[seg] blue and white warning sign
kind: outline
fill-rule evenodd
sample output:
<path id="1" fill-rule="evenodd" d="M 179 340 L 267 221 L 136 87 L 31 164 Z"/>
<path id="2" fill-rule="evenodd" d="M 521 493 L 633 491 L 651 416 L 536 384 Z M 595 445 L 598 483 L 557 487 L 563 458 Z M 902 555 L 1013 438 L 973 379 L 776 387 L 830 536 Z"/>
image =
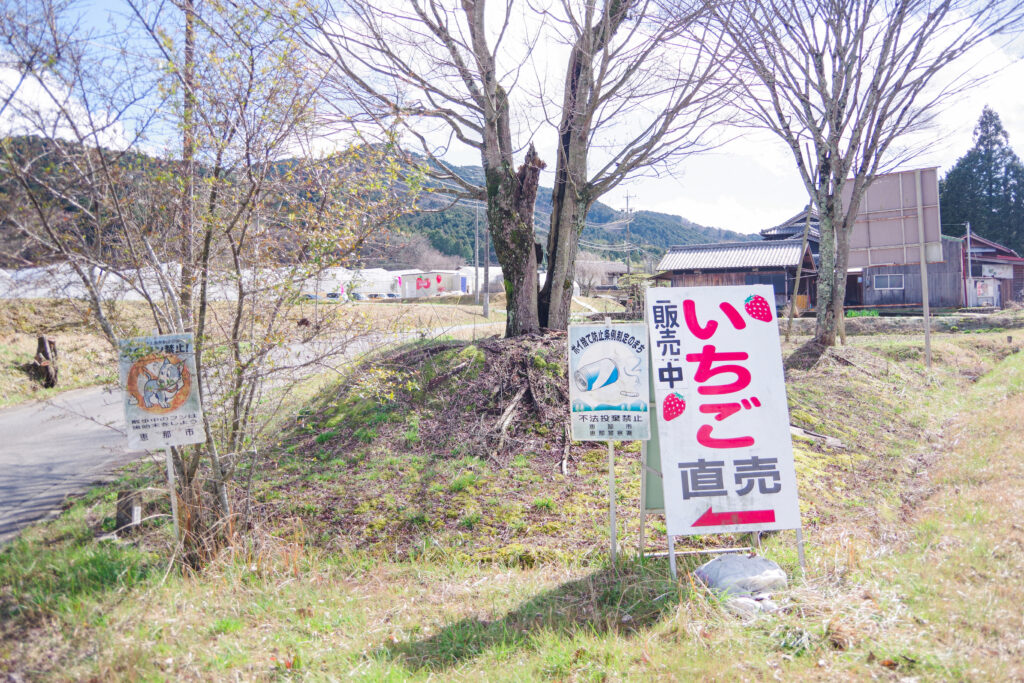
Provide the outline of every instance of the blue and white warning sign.
<path id="1" fill-rule="evenodd" d="M 586 441 L 646 440 L 650 438 L 648 361 L 649 355 L 646 329 L 643 323 L 570 325 L 568 332 L 568 366 L 573 440 Z"/>

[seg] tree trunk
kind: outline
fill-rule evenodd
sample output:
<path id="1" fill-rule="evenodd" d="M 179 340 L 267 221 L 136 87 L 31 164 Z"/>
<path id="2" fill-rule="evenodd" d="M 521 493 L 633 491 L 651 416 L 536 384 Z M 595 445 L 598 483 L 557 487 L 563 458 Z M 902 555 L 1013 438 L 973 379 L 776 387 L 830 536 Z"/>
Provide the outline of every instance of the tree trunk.
<path id="1" fill-rule="evenodd" d="M 566 330 L 569 323 L 576 261 L 579 239 L 585 225 L 585 220 L 592 202 L 571 189 L 561 197 L 557 197 L 559 191 L 556 187 L 548 245 L 548 263 L 547 278 L 539 296 L 539 309 L 541 325 L 547 329 Z"/>
<path id="2" fill-rule="evenodd" d="M 836 338 L 835 292 L 836 284 L 836 241 L 834 215 L 834 197 L 827 196 L 823 205 L 819 204 L 820 224 L 820 262 L 818 278 L 816 327 L 815 341 L 825 346 L 834 346 Z"/>
<path id="3" fill-rule="evenodd" d="M 512 173 L 510 168 L 486 168 L 488 203 L 487 213 L 490 233 L 494 241 L 494 248 L 502 268 L 507 302 L 506 336 L 510 337 L 539 332 L 538 299 L 538 266 L 534 239 L 533 216 L 536 197 L 539 186 L 539 174 L 545 165 L 531 145 L 518 172 Z"/>
<path id="4" fill-rule="evenodd" d="M 56 343 L 44 335 L 40 335 L 37 340 L 37 351 L 32 364 L 32 373 L 37 380 L 41 382 L 44 388 L 51 388 L 56 386 L 58 381 L 57 352 Z"/>
<path id="5" fill-rule="evenodd" d="M 588 143 L 593 111 L 589 98 L 593 83 L 593 32 L 588 32 L 579 38 L 570 56 L 566 78 L 559 133 L 550 230 L 548 238 L 548 262 L 547 277 L 539 298 L 540 320 L 545 329 L 566 330 L 569 322 L 578 242 L 590 207 L 593 201 L 587 181 Z"/>
<path id="6" fill-rule="evenodd" d="M 844 223 L 836 232 L 836 251 L 835 282 L 833 290 L 835 323 L 836 330 L 840 336 L 841 341 L 845 346 L 845 311 L 844 306 L 847 281 L 847 275 L 849 255 L 849 237 L 852 226 L 852 217 L 848 228 Z"/>

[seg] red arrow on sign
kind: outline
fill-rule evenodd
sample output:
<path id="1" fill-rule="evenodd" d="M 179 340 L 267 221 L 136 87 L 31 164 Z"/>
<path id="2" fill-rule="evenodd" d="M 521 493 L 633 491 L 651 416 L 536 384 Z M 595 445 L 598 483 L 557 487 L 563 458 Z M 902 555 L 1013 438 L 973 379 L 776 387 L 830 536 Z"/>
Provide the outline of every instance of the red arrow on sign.
<path id="1" fill-rule="evenodd" d="M 750 524 L 767 523 L 775 523 L 775 513 L 774 509 L 730 512 L 714 512 L 710 506 L 691 526 L 696 527 Z"/>

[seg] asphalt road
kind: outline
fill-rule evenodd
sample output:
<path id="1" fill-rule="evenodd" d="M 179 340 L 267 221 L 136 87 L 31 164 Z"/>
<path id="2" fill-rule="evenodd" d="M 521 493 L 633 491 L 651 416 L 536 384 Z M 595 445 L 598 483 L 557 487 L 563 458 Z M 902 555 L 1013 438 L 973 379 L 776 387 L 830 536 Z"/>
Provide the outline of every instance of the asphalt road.
<path id="1" fill-rule="evenodd" d="M 123 426 L 124 421 L 120 393 L 94 387 L 66 392 L 47 401 L 35 401 L 0 411 L 0 546 L 14 538 L 25 525 L 56 513 L 67 496 L 84 491 L 92 484 L 107 480 L 115 468 L 143 455 L 138 452 L 128 452 Z"/>
<path id="2" fill-rule="evenodd" d="M 121 396 L 119 389 L 95 387 L 65 392 L 47 401 L 35 401 L 0 411 L 0 547 L 14 538 L 24 526 L 56 514 L 67 496 L 85 492 L 91 485 L 111 480 L 110 474 L 118 467 L 143 456 L 144 452 L 128 452 Z M 284 376 L 299 376 L 323 369 L 317 358 L 333 350 L 335 342 L 327 341 L 287 345 L 276 351 L 272 359 Z M 416 332 L 367 335 L 351 344 L 338 358 L 343 362 L 388 344 L 470 328 L 471 324 Z"/>

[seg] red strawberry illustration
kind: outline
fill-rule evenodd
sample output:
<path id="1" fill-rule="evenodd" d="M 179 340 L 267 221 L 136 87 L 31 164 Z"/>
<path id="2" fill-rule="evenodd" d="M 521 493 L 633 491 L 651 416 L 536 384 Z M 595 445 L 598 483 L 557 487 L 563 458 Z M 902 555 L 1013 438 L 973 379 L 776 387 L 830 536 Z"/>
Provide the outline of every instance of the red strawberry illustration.
<path id="1" fill-rule="evenodd" d="M 663 417 L 667 422 L 681 415 L 685 410 L 686 404 L 683 396 L 677 392 L 675 392 L 667 397 L 663 402 L 662 407 Z"/>
<path id="2" fill-rule="evenodd" d="M 441 283 L 442 279 L 442 277 L 441 275 L 437 275 L 436 278 L 437 283 Z"/>
<path id="3" fill-rule="evenodd" d="M 749 316 L 754 319 L 766 322 L 771 322 L 773 318 L 771 308 L 765 298 L 760 295 L 752 295 L 745 300 L 744 308 Z"/>

